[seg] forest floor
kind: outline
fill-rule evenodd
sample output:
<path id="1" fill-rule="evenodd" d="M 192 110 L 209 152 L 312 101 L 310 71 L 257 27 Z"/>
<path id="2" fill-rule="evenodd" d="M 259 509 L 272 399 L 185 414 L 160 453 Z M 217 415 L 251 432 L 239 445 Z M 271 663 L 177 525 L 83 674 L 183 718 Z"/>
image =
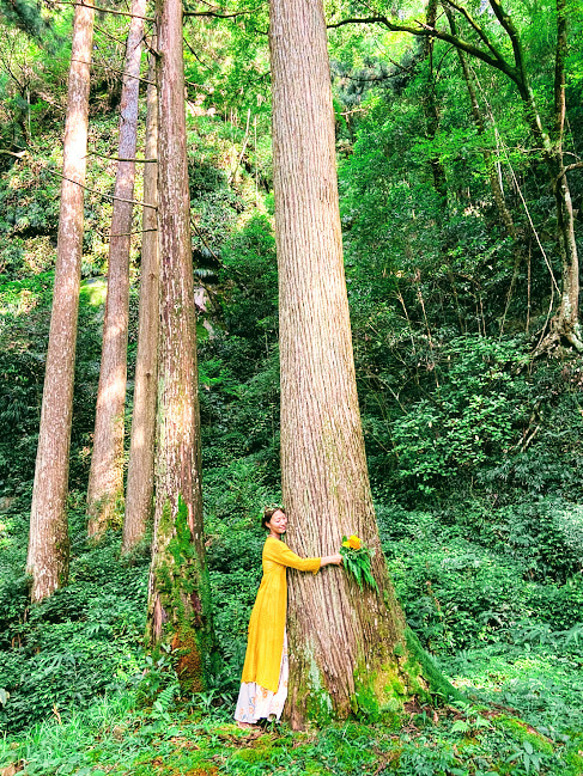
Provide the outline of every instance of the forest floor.
<path id="1" fill-rule="evenodd" d="M 242 732 L 233 721 L 231 700 L 214 691 L 196 694 L 188 702 L 177 700 L 172 684 L 161 690 L 153 704 L 141 707 L 133 690 L 106 696 L 84 710 L 61 715 L 56 707 L 51 718 L 15 736 L 6 736 L 0 743 L 0 776 L 14 776 L 18 771 L 27 776 L 202 776 L 206 774 L 234 774 L 245 776 L 267 773 L 321 776 L 338 773 L 344 776 L 391 774 L 406 776 L 484 776 L 488 774 L 579 776 L 583 773 L 583 684 L 580 660 L 566 657 L 553 637 L 546 640 L 539 635 L 519 646 L 497 644 L 466 651 L 445 660 L 441 666 L 459 689 L 467 693 L 468 701 L 439 708 L 408 705 L 400 718 L 350 721 L 300 733 L 292 731 L 284 724 Z"/>
<path id="2" fill-rule="evenodd" d="M 69 585 L 38 607 L 29 607 L 26 579 L 17 575 L 24 564 L 28 495 L 12 502 L 11 515 L 3 515 L 1 524 L 0 591 L 0 722 L 5 732 L 0 739 L 0 776 L 175 776 L 280 774 L 307 775 L 483 776 L 487 774 L 583 776 L 583 705 L 581 581 L 577 576 L 560 584 L 549 579 L 535 581 L 521 567 L 527 557 L 478 542 L 464 523 L 444 521 L 443 515 L 378 505 L 379 524 L 391 572 L 409 620 L 444 673 L 468 700 L 443 707 L 407 705 L 401 716 L 366 717 L 298 733 L 281 724 L 248 732 L 237 729 L 232 717 L 244 649 L 246 625 L 259 580 L 262 540 L 253 523 L 210 519 L 208 557 L 223 668 L 209 691 L 182 698 L 170 655 L 148 656 L 142 646 L 149 553 L 138 553 L 130 563 L 119 559 L 119 534 L 112 530 L 99 548 L 86 541 L 84 510 L 73 501 L 70 516 L 72 559 Z M 220 498 L 209 479 L 209 499 L 217 511 Z"/>

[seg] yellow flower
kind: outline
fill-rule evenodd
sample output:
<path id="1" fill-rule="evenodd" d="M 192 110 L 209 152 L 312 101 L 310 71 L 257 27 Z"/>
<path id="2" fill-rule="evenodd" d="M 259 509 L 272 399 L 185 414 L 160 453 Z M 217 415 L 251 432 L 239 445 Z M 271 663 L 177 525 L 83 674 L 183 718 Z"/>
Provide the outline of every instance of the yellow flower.
<path id="1" fill-rule="evenodd" d="M 361 542 L 360 538 L 355 535 L 351 535 L 347 540 L 348 541 L 343 542 L 343 546 L 356 550 L 359 550 L 361 547 Z"/>

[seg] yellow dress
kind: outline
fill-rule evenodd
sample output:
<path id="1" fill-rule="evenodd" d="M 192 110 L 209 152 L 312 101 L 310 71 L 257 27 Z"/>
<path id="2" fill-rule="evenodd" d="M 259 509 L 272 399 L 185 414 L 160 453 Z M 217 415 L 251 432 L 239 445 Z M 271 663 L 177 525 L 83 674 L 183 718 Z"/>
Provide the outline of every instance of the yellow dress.
<path id="1" fill-rule="evenodd" d="M 278 689 L 284 641 L 287 606 L 287 592 L 286 567 L 317 573 L 320 567 L 321 557 L 302 559 L 294 553 L 281 541 L 270 536 L 266 539 L 262 556 L 263 576 L 254 607 L 250 618 L 248 642 L 242 678 L 243 683 L 253 682 L 265 689 L 275 693 Z"/>

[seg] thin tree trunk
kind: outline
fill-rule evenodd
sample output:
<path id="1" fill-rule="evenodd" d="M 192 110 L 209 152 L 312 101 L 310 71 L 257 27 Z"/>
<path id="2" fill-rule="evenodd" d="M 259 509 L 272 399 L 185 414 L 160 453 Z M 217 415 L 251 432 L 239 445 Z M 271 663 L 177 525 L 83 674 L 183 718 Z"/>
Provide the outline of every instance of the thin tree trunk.
<path id="1" fill-rule="evenodd" d="M 518 237 L 515 225 L 510 211 L 507 206 L 495 165 L 494 157 L 490 149 L 484 146 L 483 151 L 483 156 L 492 194 L 499 214 L 508 234 L 515 243 Z M 458 48 L 457 52 L 470 102 L 472 117 L 479 135 L 484 137 L 486 130 L 485 125 L 475 91 L 471 72 L 464 52 Z M 445 3 L 444 8 L 452 34 L 457 35 L 457 30 L 452 12 Z"/>
<path id="2" fill-rule="evenodd" d="M 381 550 L 368 479 L 357 395 L 343 262 L 335 160 L 334 125 L 324 15 L 321 0 L 272 0 L 269 31 L 273 82 L 273 133 L 275 210 L 280 296 L 281 410 L 282 488 L 290 517 L 289 544 L 302 556 L 337 553 L 343 534 L 357 533 L 374 552 L 373 571 L 380 593 L 368 589 L 361 593 L 339 568 L 328 568 L 316 576 L 291 573 L 288 624 L 290 643 L 290 684 L 286 714 L 295 728 L 307 720 L 346 716 L 362 703 L 399 705 L 403 698 L 424 684 L 419 665 L 405 666 L 409 653 L 404 617 L 396 601 Z"/>
<path id="3" fill-rule="evenodd" d="M 138 340 L 135 376 L 134 398 L 123 532 L 122 553 L 126 554 L 143 540 L 152 512 L 153 504 L 157 379 L 159 294 L 157 211 L 153 208 L 144 206 L 142 222 L 144 232 L 142 244 Z M 145 159 L 155 158 L 157 153 L 157 97 L 155 83 L 155 59 L 151 54 L 148 81 L 147 102 L 146 137 Z M 157 201 L 157 164 L 146 164 L 144 170 L 144 201 L 156 205 Z M 154 38 L 152 45 L 157 46 Z"/>
<path id="4" fill-rule="evenodd" d="M 87 497 L 88 533 L 90 537 L 99 537 L 106 530 L 123 498 L 124 436 L 124 419 L 127 373 L 127 350 L 129 307 L 129 260 L 132 225 L 135 161 L 119 161 L 117 167 L 109 250 L 108 281 L 103 332 L 103 345 L 97 402 L 93 449 Z M 119 159 L 134 160 L 136 151 L 140 68 L 146 0 L 132 0 L 131 21 L 127 40 L 125 68 L 121 97 L 119 135 Z"/>
<path id="5" fill-rule="evenodd" d="M 522 44 L 519 33 L 510 16 L 502 6 L 500 0 L 488 0 L 492 12 L 507 36 L 512 51 L 513 63 L 506 59 L 501 50 L 489 38 L 488 32 L 462 10 L 463 14 L 477 33 L 480 43 L 476 45 L 458 36 L 428 25 L 409 26 L 395 23 L 383 15 L 358 20 L 364 22 L 379 22 L 390 30 L 405 32 L 421 37 L 434 37 L 445 41 L 466 53 L 483 61 L 503 73 L 516 84 L 523 104 L 524 113 L 535 138 L 541 143 L 542 156 L 547 166 L 556 203 L 558 248 L 562 264 L 562 287 L 560 308 L 552 320 L 549 332 L 535 350 L 535 354 L 547 350 L 563 336 L 579 351 L 583 352 L 583 333 L 579 320 L 579 274 L 578 253 L 575 235 L 573 206 L 563 156 L 563 134 L 565 118 L 565 65 L 568 42 L 567 35 L 567 0 L 556 0 L 557 20 L 557 40 L 555 62 L 555 88 L 552 138 L 544 128 L 525 64 Z M 339 26 L 356 21 L 351 18 L 332 26 Z M 457 3 L 450 3 L 451 7 L 461 11 Z"/>
<path id="6" fill-rule="evenodd" d="M 566 0 L 557 0 L 557 37 L 555 67 L 555 123 L 553 137 L 556 149 L 555 153 L 556 177 L 554 181 L 554 191 L 557 204 L 557 218 L 563 265 L 563 284 L 560 308 L 557 325 L 560 331 L 579 351 L 583 351 L 583 333 L 579 321 L 579 270 L 573 206 L 565 168 L 563 152 L 564 129 L 566 114 L 566 106 L 565 89 L 566 85 L 565 64 L 568 49 Z M 551 161 L 550 165 L 551 171 L 553 166 Z"/>
<path id="7" fill-rule="evenodd" d="M 500 325 L 500 336 L 503 333 L 507 315 L 518 278 L 519 269 L 525 257 L 525 253 L 523 248 L 511 213 L 507 205 L 499 176 L 496 167 L 495 158 L 490 149 L 484 144 L 483 151 L 483 157 L 492 195 L 501 220 L 512 242 L 512 248 L 514 260 L 511 282 L 507 293 L 505 306 Z M 486 130 L 485 124 L 474 87 L 472 75 L 464 52 L 458 48 L 457 52 L 468 94 L 470 99 L 471 111 L 475 126 L 480 136 L 485 136 Z M 449 23 L 450 29 L 453 35 L 457 35 L 457 30 L 451 9 L 444 3 L 443 7 Z"/>
<path id="8" fill-rule="evenodd" d="M 439 109 L 436 96 L 436 81 L 433 66 L 433 59 L 434 39 L 430 37 L 423 40 L 425 58 L 429 60 L 428 67 L 427 89 L 421 99 L 422 106 L 426 122 L 428 138 L 433 141 L 437 133 L 439 125 Z M 440 199 L 439 206 L 440 222 L 444 216 L 447 205 L 447 182 L 445 169 L 438 155 L 430 157 L 434 187 Z M 427 24 L 433 27 L 436 21 L 438 0 L 429 0 L 426 11 Z"/>
<path id="9" fill-rule="evenodd" d="M 518 77 L 517 84 L 523 103 L 525 114 L 534 136 L 541 144 L 543 158 L 546 164 L 556 204 L 558 249 L 562 265 L 561 303 L 558 311 L 552 320 L 549 333 L 537 347 L 536 354 L 546 350 L 563 337 L 579 351 L 583 351 L 583 333 L 579 320 L 579 267 L 573 206 L 564 163 L 563 141 L 565 114 L 565 61 L 567 49 L 567 13 L 565 0 L 556 0 L 557 18 L 557 37 L 555 63 L 554 117 L 552 135 L 545 131 L 524 63 L 522 48 L 518 33 L 509 16 L 503 11 L 496 0 L 489 0 L 494 12 L 512 40 Z"/>
<path id="10" fill-rule="evenodd" d="M 204 686 L 204 670 L 212 645 L 209 591 L 204 552 L 201 482 L 200 431 L 196 354 L 196 338 L 186 142 L 182 45 L 182 0 L 158 0 L 157 10 L 158 50 L 158 169 L 160 252 L 160 310 L 157 449 L 156 458 L 156 504 L 148 607 L 147 640 L 151 645 L 161 642 L 170 644 L 179 654 L 178 671 L 185 684 L 193 690 Z"/>
<path id="11" fill-rule="evenodd" d="M 57 252 L 54 289 L 32 503 L 27 566 L 27 571 L 32 577 L 32 601 L 39 601 L 52 593 L 66 581 L 68 565 L 68 535 L 66 510 L 72 413 L 75 356 L 84 220 L 83 204 L 87 146 L 88 114 L 94 11 L 90 0 L 87 4 L 75 8 L 71 62 L 69 76 Z"/>

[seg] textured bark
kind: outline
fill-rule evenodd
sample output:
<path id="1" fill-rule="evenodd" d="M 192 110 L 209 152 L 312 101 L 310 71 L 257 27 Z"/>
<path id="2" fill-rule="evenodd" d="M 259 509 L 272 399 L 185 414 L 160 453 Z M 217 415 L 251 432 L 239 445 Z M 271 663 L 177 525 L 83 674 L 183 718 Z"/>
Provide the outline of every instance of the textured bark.
<path id="1" fill-rule="evenodd" d="M 128 553 L 143 539 L 152 513 L 154 480 L 154 462 L 157 386 L 159 292 L 157 211 L 150 207 L 144 207 L 142 220 L 144 233 L 142 243 L 138 338 L 131 436 L 126 492 L 125 515 L 123 529 L 122 553 Z M 148 81 L 145 158 L 150 159 L 156 158 L 158 129 L 157 120 L 157 98 L 155 82 L 155 58 L 151 56 Z M 146 164 L 144 171 L 144 201 L 154 206 L 157 202 L 157 164 Z"/>
<path id="2" fill-rule="evenodd" d="M 334 127 L 324 15 L 320 0 L 271 0 L 270 41 L 273 83 L 273 136 L 276 233 L 280 288 L 281 440 L 283 497 L 290 519 L 288 534 L 290 547 L 304 557 L 338 552 L 343 534 L 357 533 L 374 552 L 373 571 L 381 592 L 359 591 L 340 568 L 326 568 L 317 576 L 290 573 L 288 629 L 290 641 L 290 681 L 287 714 L 295 728 L 309 719 L 345 716 L 371 698 L 380 707 L 397 703 L 395 687 L 406 696 L 411 689 L 416 669 L 406 672 L 407 649 L 404 617 L 395 599 L 380 545 L 371 497 L 358 404 L 343 261 L 336 175 Z"/>
<path id="3" fill-rule="evenodd" d="M 47 597 L 66 581 L 68 560 L 68 537 L 66 507 L 72 413 L 75 355 L 84 222 L 83 201 L 86 164 L 89 94 L 94 12 L 91 3 L 75 8 L 71 64 L 69 74 L 58 239 L 54 289 L 32 503 L 27 571 L 32 577 L 31 597 L 34 602 Z"/>
<path id="4" fill-rule="evenodd" d="M 105 531 L 112 520 L 115 511 L 123 499 L 124 417 L 127 375 L 127 352 L 129 305 L 129 262 L 133 208 L 132 204 L 135 176 L 135 161 L 119 161 L 117 166 L 109 250 L 108 281 L 103 331 L 103 344 L 97 400 L 95 427 L 87 500 L 89 537 L 98 537 Z M 139 79 L 146 0 L 132 0 L 132 17 L 127 40 L 125 66 L 121 97 L 118 153 L 119 159 L 133 160 L 136 152 L 138 111 Z"/>
<path id="5" fill-rule="evenodd" d="M 182 47 L 182 10 L 180 0 L 159 0 L 157 7 L 158 53 L 158 191 L 159 197 L 158 226 L 160 233 L 160 312 L 156 473 L 156 503 L 149 592 L 147 637 L 150 644 L 169 642 L 180 654 L 178 669 L 187 686 L 200 689 L 204 683 L 204 670 L 211 647 L 211 627 L 208 583 L 204 555 L 200 446 L 200 431 L 196 355 L 196 328 L 189 212 Z"/>

